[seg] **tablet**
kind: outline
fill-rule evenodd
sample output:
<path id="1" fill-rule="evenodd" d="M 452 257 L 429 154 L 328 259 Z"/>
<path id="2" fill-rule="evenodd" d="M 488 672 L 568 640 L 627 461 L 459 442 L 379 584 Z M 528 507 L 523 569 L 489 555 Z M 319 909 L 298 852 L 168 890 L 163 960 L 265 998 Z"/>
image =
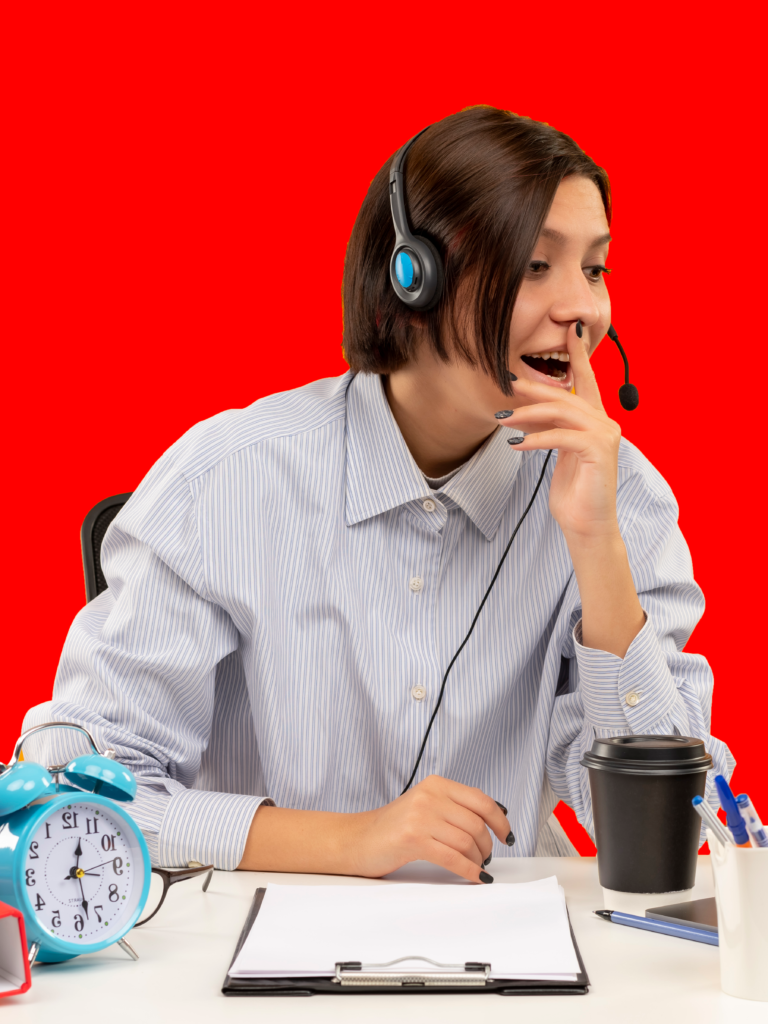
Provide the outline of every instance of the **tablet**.
<path id="1" fill-rule="evenodd" d="M 718 921 L 715 897 L 711 897 L 670 905 L 648 909 L 644 912 L 646 917 L 665 922 L 677 924 L 683 924 L 716 933 L 718 932 Z"/>

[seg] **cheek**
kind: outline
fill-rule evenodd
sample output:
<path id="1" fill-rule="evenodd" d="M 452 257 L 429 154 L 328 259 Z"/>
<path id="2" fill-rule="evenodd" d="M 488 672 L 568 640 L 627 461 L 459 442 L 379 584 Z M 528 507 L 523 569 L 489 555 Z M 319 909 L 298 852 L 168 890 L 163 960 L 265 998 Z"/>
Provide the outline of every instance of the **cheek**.
<path id="1" fill-rule="evenodd" d="M 546 318 L 551 304 L 542 293 L 543 289 L 531 288 L 527 282 L 523 282 L 515 303 L 510 328 L 510 342 L 512 346 L 527 339 L 541 322 L 543 318 Z"/>

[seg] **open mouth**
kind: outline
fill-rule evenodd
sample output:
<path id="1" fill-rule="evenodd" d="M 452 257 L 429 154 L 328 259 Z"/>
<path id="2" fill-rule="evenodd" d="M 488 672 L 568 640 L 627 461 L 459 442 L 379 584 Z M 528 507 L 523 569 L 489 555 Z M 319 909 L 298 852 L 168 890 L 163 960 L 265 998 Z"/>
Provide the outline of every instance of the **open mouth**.
<path id="1" fill-rule="evenodd" d="M 567 375 L 569 356 L 564 350 L 554 352 L 546 352 L 521 356 L 522 360 L 533 369 L 559 381 L 564 381 Z"/>

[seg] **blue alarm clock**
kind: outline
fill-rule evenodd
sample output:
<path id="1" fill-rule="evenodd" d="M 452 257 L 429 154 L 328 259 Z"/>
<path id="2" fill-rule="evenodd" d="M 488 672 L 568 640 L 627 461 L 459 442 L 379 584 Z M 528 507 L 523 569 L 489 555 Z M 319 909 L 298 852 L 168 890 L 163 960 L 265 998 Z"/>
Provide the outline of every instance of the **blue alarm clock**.
<path id="1" fill-rule="evenodd" d="M 148 898 L 151 870 L 149 853 L 141 831 L 119 804 L 133 799 L 138 785 L 131 771 L 114 761 L 114 750 L 99 751 L 87 730 L 67 723 L 49 723 L 33 728 L 19 738 L 9 765 L 0 764 L 0 899 L 24 914 L 30 961 L 59 962 L 118 943 L 134 960 L 139 957 L 123 937 L 135 925 Z M 25 741 L 33 734 L 53 727 L 77 730 L 87 737 L 94 753 L 73 758 L 68 764 L 49 767 L 19 759 Z"/>

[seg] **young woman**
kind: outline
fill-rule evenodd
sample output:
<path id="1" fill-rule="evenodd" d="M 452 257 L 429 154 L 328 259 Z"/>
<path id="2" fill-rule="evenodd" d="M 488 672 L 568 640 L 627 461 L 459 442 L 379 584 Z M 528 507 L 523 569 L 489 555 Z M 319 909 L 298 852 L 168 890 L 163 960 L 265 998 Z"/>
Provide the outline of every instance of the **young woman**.
<path id="1" fill-rule="evenodd" d="M 413 311 L 396 296 L 388 273 L 395 237 L 389 206 L 389 160 L 373 180 L 352 233 L 344 271 L 345 352 L 351 372 L 220 415 L 193 428 L 154 467 L 110 528 L 101 558 L 109 589 L 80 612 L 67 639 L 55 685 L 53 714 L 91 729 L 141 780 L 133 811 L 158 862 L 172 866 L 193 859 L 229 868 L 383 875 L 414 859 L 433 861 L 472 881 L 492 882 L 490 857 L 573 851 L 550 813 L 560 797 L 591 827 L 590 789 L 580 759 L 598 735 L 677 733 L 704 737 L 718 772 L 729 774 L 733 762 L 725 746 L 709 736 L 712 677 L 705 659 L 681 651 L 704 608 L 667 484 L 605 414 L 589 358 L 611 323 L 606 282 L 611 194 L 605 173 L 568 137 L 544 124 L 483 106 L 454 115 L 424 131 L 406 155 L 405 198 L 410 228 L 431 241 L 446 267 L 442 298 L 432 310 Z M 454 663 L 425 744 L 446 671 L 463 641 L 513 532 L 531 504 L 468 641 Z"/>

